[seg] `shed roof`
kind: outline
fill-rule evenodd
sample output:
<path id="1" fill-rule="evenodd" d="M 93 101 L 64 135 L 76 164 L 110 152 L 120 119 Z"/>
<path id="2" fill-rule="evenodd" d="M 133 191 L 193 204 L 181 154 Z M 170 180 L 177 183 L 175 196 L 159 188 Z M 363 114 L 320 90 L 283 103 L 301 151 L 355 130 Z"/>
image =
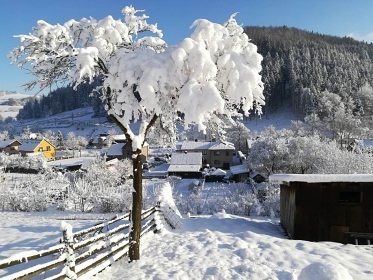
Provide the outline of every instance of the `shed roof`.
<path id="1" fill-rule="evenodd" d="M 196 153 L 172 153 L 170 165 L 202 165 L 202 153 Z"/>
<path id="2" fill-rule="evenodd" d="M 235 149 L 233 144 L 226 142 L 216 141 L 218 142 L 200 141 L 183 141 L 180 146 L 178 144 L 177 147 L 178 149 L 183 150 L 233 150 Z"/>
<path id="3" fill-rule="evenodd" d="M 269 176 L 269 181 L 273 183 L 281 184 L 285 182 L 305 182 L 309 183 L 336 182 L 373 182 L 373 174 L 273 174 Z"/>
<path id="4" fill-rule="evenodd" d="M 228 173 L 227 172 L 219 168 L 216 169 L 210 173 L 209 174 L 209 175 L 216 176 L 224 176 Z"/>
<path id="5" fill-rule="evenodd" d="M 233 175 L 239 174 L 242 174 L 249 173 L 249 170 L 246 165 L 238 165 L 234 166 L 232 166 L 231 165 L 230 170 Z"/>
<path id="6" fill-rule="evenodd" d="M 117 144 L 112 144 L 108 150 L 107 153 L 108 156 L 116 156 L 123 155 L 122 148 L 123 150 L 123 147 L 127 144 L 125 143 L 115 143 Z"/>
<path id="7" fill-rule="evenodd" d="M 177 165 L 170 165 L 168 169 L 168 172 L 199 172 L 199 171 L 201 167 L 200 165 L 179 165 L 175 164 Z"/>

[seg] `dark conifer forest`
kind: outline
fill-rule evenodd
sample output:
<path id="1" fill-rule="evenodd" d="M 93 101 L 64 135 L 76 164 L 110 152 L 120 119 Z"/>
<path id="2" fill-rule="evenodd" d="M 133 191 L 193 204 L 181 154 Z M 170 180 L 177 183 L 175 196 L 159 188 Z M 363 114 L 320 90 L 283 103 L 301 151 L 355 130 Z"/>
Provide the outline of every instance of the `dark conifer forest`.
<path id="1" fill-rule="evenodd" d="M 343 38 L 310 32 L 284 26 L 282 27 L 246 27 L 245 32 L 254 44 L 258 46 L 258 52 L 264 57 L 263 64 L 262 76 L 265 84 L 266 111 L 276 110 L 284 100 L 291 100 L 292 108 L 298 116 L 303 117 L 318 110 L 320 98 L 327 92 L 336 95 L 344 104 L 353 103 L 353 114 L 368 115 L 373 115 L 372 107 L 373 93 L 371 89 L 373 82 L 373 44 L 369 44 L 345 37 Z M 366 101 L 370 104 L 367 106 L 363 106 Z"/>

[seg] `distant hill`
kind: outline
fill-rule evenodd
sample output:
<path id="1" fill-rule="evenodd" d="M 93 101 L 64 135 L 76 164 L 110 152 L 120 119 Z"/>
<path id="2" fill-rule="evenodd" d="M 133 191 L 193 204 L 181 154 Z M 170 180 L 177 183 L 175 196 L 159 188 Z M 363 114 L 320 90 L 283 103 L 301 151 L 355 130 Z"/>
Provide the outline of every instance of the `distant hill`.
<path id="1" fill-rule="evenodd" d="M 294 112 L 298 115 L 303 117 L 314 109 L 322 92 L 327 91 L 334 93 L 340 96 L 342 100 L 347 102 L 348 97 L 352 97 L 357 104 L 362 102 L 356 94 L 365 84 L 373 86 L 373 44 L 369 44 L 345 37 L 335 37 L 283 26 L 284 27 L 246 27 L 245 32 L 251 40 L 258 48 L 258 52 L 264 57 L 262 75 L 265 86 L 266 105 L 264 110 L 271 111 L 276 110 L 285 99 L 290 99 Z M 372 116 L 373 112 L 364 112 L 365 114 Z"/>
<path id="2" fill-rule="evenodd" d="M 23 107 L 26 103 L 31 97 L 27 95 L 11 91 L 12 92 L 6 91 L 0 91 L 0 119 L 4 120 L 9 117 L 11 118 L 15 118 L 18 114 L 19 110 L 23 108 Z"/>

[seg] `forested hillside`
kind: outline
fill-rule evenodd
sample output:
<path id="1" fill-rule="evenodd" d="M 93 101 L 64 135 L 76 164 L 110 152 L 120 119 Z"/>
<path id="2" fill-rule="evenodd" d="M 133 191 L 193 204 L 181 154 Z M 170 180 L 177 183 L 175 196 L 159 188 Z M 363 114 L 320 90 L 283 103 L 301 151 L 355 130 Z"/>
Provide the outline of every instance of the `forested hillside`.
<path id="1" fill-rule="evenodd" d="M 105 112 L 103 107 L 103 103 L 97 94 L 91 95 L 92 91 L 101 84 L 97 81 L 90 84 L 86 83 L 78 86 L 78 87 L 75 91 L 72 86 L 61 87 L 52 91 L 48 95 L 38 96 L 27 101 L 23 108 L 19 112 L 17 118 L 18 120 L 31 119 L 43 118 L 50 115 L 54 115 L 59 113 L 89 106 L 92 106 L 96 115 L 101 115 Z"/>
<path id="2" fill-rule="evenodd" d="M 265 93 L 267 101 L 266 109 L 270 111 L 276 109 L 284 99 L 290 98 L 295 113 L 303 117 L 316 109 L 320 98 L 326 91 L 338 95 L 343 103 L 348 103 L 351 98 L 355 106 L 354 111 L 358 111 L 362 115 L 373 115 L 373 108 L 372 104 L 373 92 L 367 85 L 372 86 L 373 82 L 373 45 L 357 41 L 347 37 L 343 38 L 318 34 L 284 26 L 285 27 L 246 27 L 245 30 L 252 42 L 258 46 L 258 52 L 263 55 L 264 59 L 262 64 L 263 68 L 262 75 L 265 86 Z M 368 96 L 363 90 L 370 90 Z M 367 105 L 364 101 L 369 101 Z"/>

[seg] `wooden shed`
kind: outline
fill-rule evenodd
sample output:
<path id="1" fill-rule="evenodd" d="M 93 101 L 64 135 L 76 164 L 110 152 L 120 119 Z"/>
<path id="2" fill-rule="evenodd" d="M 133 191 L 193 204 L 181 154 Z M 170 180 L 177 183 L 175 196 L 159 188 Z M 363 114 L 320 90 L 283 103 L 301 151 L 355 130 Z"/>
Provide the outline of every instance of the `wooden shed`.
<path id="1" fill-rule="evenodd" d="M 281 224 L 289 236 L 294 239 L 299 239 L 311 241 L 331 241 L 345 243 L 357 243 L 359 238 L 359 244 L 372 244 L 373 236 L 373 174 L 274 174 L 269 177 L 270 182 L 280 184 L 280 198 Z"/>

